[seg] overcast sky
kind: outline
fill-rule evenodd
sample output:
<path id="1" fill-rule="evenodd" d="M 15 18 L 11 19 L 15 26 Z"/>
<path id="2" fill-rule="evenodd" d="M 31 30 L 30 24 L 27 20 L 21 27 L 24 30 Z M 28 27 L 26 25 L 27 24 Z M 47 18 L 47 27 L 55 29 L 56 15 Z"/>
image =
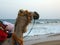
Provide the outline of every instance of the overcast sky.
<path id="1" fill-rule="evenodd" d="M 39 14 L 41 19 L 60 19 L 60 0 L 0 0 L 0 20 L 1 18 L 4 19 L 2 18 L 6 19 L 10 18 L 8 19 L 16 19 L 17 15 L 19 9 L 24 9 L 25 10 L 26 9 L 30 11 L 37 11 Z"/>

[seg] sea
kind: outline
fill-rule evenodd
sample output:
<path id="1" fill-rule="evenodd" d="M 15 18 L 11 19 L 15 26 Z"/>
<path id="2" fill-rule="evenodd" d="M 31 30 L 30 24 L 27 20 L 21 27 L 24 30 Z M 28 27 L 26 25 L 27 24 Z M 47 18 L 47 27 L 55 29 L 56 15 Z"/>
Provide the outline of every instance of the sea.
<path id="1" fill-rule="evenodd" d="M 27 32 L 26 33 L 24 33 L 24 36 L 28 34 L 28 36 L 34 36 L 34 35 L 44 35 L 44 34 L 56 34 L 56 33 L 60 33 L 60 19 L 38 19 L 38 20 L 35 20 L 35 23 L 31 23 L 28 25 L 28 27 L 27 27 Z M 16 20 L 15 19 L 0 19 L 1 21 L 6 21 L 15 24 L 15 22 Z M 29 34 L 28 34 L 29 33 Z"/>

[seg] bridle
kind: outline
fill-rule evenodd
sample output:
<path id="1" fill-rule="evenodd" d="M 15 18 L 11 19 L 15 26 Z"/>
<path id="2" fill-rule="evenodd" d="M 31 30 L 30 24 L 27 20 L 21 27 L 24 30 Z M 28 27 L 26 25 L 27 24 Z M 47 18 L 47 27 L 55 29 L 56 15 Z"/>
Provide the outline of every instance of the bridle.
<path id="1" fill-rule="evenodd" d="M 35 22 L 35 20 L 33 20 L 32 24 L 33 24 L 31 28 L 30 29 L 30 30 L 23 38 L 29 37 L 27 36 L 32 32 Z"/>

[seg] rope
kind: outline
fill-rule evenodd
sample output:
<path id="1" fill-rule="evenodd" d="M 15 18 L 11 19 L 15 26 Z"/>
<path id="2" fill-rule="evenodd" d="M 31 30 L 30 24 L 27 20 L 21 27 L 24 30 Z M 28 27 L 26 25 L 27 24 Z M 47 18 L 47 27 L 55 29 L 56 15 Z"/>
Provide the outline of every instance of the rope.
<path id="1" fill-rule="evenodd" d="M 26 38 L 32 31 L 33 27 L 35 23 L 35 20 L 33 20 L 33 24 L 31 29 L 30 30 L 27 34 L 27 35 L 22 38 Z"/>

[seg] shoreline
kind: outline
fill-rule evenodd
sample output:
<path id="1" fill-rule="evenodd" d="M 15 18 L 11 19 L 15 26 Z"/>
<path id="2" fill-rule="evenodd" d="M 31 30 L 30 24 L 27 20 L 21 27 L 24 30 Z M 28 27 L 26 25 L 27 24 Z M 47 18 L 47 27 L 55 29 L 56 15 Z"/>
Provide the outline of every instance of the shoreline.
<path id="1" fill-rule="evenodd" d="M 25 39 L 24 40 L 24 45 L 45 45 L 45 44 L 47 45 L 51 44 L 49 45 L 55 44 L 53 45 L 58 44 L 60 44 L 60 43 L 57 42 L 60 42 L 60 34 L 53 34 L 51 35 L 47 35 L 39 36 L 41 35 L 36 36 L 32 36 Z M 48 44 L 48 43 L 49 43 L 50 44 Z"/>

